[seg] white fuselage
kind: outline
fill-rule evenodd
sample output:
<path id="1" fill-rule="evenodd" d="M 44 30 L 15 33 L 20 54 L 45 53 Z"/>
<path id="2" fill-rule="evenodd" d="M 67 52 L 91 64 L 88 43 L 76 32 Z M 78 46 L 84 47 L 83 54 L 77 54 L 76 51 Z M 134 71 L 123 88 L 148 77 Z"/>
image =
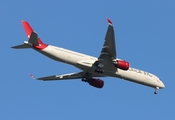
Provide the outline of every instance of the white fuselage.
<path id="1" fill-rule="evenodd" d="M 94 62 L 98 60 L 96 57 L 94 57 L 80 53 L 69 50 L 62 48 L 50 45 L 45 48 L 46 49 L 40 50 L 34 49 L 46 56 L 57 61 L 66 63 L 74 66 L 84 71 L 94 73 L 95 68 L 92 67 Z M 165 87 L 162 81 L 156 76 L 150 73 L 130 67 L 129 70 L 126 70 L 116 69 L 116 71 L 113 71 L 105 70 L 105 66 L 104 68 L 104 72 L 105 71 L 103 74 L 105 76 L 115 77 L 119 78 L 133 82 L 141 84 L 147 86 L 155 88 L 157 87 L 159 88 L 163 88 Z"/>

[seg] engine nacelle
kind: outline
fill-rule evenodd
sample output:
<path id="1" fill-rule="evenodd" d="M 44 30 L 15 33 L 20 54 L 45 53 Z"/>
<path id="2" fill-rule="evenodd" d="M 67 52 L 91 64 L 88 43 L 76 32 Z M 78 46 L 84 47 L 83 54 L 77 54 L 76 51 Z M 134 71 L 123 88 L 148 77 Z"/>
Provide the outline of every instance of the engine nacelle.
<path id="1" fill-rule="evenodd" d="M 123 60 L 117 60 L 117 62 L 114 62 L 115 67 L 116 67 L 123 70 L 128 70 L 130 66 L 129 62 L 127 62 Z"/>
<path id="2" fill-rule="evenodd" d="M 104 85 L 104 81 L 96 78 L 91 78 L 90 82 L 89 80 L 89 85 L 90 85 L 97 88 L 102 88 Z"/>

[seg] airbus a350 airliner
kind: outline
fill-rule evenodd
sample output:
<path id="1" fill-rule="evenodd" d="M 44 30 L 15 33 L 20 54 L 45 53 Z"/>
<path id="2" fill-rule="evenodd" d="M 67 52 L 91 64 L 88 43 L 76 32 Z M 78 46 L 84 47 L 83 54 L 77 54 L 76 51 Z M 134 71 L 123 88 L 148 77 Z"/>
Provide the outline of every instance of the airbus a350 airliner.
<path id="1" fill-rule="evenodd" d="M 46 81 L 55 80 L 80 79 L 85 82 L 89 83 L 92 86 L 98 88 L 102 88 L 104 85 L 104 81 L 98 78 L 99 77 L 105 77 L 107 76 L 119 78 L 136 83 L 154 88 L 155 89 L 154 94 L 158 94 L 158 89 L 163 88 L 165 87 L 162 81 L 156 76 L 148 72 L 141 70 L 133 68 L 131 68 L 129 62 L 126 61 L 118 58 L 116 54 L 115 38 L 113 25 L 110 19 L 107 19 L 108 23 L 108 27 L 107 32 L 105 38 L 104 44 L 102 48 L 101 52 L 98 58 L 80 53 L 54 46 L 43 43 L 36 33 L 31 27 L 27 21 L 21 20 L 28 38 L 28 41 L 24 41 L 24 43 L 20 45 L 14 46 L 11 48 L 19 49 L 28 48 L 32 48 L 42 54 L 54 60 L 68 64 L 72 65 L 78 68 L 83 71 L 81 71 L 76 73 L 70 73 L 66 74 L 49 76 L 39 78 L 35 78 L 32 74 L 31 77 L 34 79 Z"/>

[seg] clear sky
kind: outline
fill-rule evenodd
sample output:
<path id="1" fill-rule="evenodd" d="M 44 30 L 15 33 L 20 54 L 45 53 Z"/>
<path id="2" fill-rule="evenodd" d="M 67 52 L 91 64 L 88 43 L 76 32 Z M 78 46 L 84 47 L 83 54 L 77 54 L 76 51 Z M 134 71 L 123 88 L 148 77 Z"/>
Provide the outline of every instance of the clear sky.
<path id="1" fill-rule="evenodd" d="M 1 0 L 0 11 L 0 56 L 1 60 L 0 71 L 1 76 L 0 85 L 0 119 L 3 120 L 89 120 L 105 120 L 109 119 L 128 120 L 134 120 L 138 119 L 145 120 L 150 120 L 155 119 L 164 120 L 175 119 L 175 98 L 174 91 L 175 82 L 174 78 L 175 72 L 175 7 L 175 0 L 124 0 L 90 0 L 86 1 L 78 0 L 67 0 L 61 1 L 51 0 L 47 1 L 41 0 L 20 0 L 16 1 L 8 0 Z M 23 43 L 27 38 L 20 20 L 25 20 L 29 22 L 33 28 L 39 35 L 43 42 L 68 49 L 98 57 L 101 50 L 108 25 L 106 20 L 107 16 L 111 19 L 113 23 L 115 31 L 117 51 L 117 56 L 129 62 L 132 67 L 147 71 L 159 76 L 164 83 L 166 88 L 159 91 L 158 95 L 153 95 L 154 89 L 115 78 L 106 77 L 101 79 L 105 80 L 105 85 L 103 89 L 98 89 L 90 86 L 80 80 L 60 81 L 56 81 L 44 82 L 31 79 L 29 76 L 30 72 L 36 77 L 58 74 L 63 74 L 73 72 L 79 72 L 80 70 L 72 66 L 54 61 L 42 55 L 31 49 L 21 50 L 14 50 L 9 47 Z"/>

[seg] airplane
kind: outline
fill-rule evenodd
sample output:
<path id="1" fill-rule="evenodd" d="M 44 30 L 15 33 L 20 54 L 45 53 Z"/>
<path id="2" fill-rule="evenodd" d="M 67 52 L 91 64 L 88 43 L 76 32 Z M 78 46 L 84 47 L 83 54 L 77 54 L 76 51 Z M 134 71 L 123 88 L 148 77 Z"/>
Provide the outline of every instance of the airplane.
<path id="1" fill-rule="evenodd" d="M 61 62 L 72 65 L 81 70 L 80 72 L 71 73 L 59 75 L 55 75 L 38 78 L 36 78 L 32 75 L 30 75 L 33 79 L 46 81 L 57 80 L 67 80 L 80 79 L 84 82 L 86 82 L 90 85 L 97 88 L 102 88 L 104 85 L 104 81 L 98 78 L 101 77 L 108 77 L 106 76 L 118 78 L 139 84 L 150 87 L 155 89 L 153 94 L 157 94 L 159 89 L 161 89 L 165 88 L 165 86 L 163 82 L 155 75 L 145 71 L 130 67 L 130 63 L 126 61 L 118 58 L 116 52 L 115 37 L 113 25 L 112 21 L 108 18 L 107 17 L 108 25 L 104 43 L 100 54 L 98 58 L 84 54 L 73 51 L 59 47 L 58 47 L 43 43 L 41 39 L 38 36 L 38 35 L 32 28 L 27 21 L 22 20 L 22 24 L 28 38 L 28 41 L 24 41 L 24 43 L 20 45 L 14 46 L 11 48 L 18 49 L 31 48 L 44 55 L 50 58 L 59 62 Z"/>

